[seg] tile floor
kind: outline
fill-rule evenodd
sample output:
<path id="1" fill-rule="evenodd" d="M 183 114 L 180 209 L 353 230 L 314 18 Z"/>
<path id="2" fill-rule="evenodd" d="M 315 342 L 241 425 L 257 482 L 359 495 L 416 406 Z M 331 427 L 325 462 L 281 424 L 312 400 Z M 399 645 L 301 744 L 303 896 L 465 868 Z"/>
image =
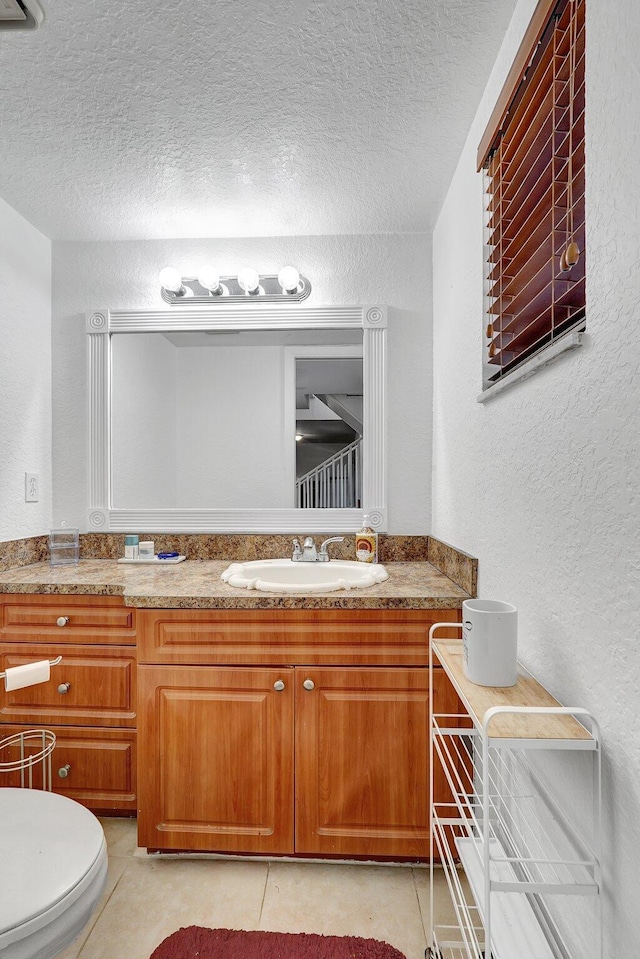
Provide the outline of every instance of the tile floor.
<path id="1" fill-rule="evenodd" d="M 429 869 L 420 868 L 322 863 L 253 862 L 149 857 L 136 849 L 136 822 L 128 819 L 102 819 L 109 848 L 109 873 L 107 887 L 95 914 L 75 942 L 58 959 L 148 959 L 158 943 L 181 926 L 195 924 L 204 926 L 373 937 L 391 943 L 410 959 L 424 959 L 429 927 Z M 435 892 L 439 918 L 447 907 L 448 894 L 442 874 L 438 869 Z"/>

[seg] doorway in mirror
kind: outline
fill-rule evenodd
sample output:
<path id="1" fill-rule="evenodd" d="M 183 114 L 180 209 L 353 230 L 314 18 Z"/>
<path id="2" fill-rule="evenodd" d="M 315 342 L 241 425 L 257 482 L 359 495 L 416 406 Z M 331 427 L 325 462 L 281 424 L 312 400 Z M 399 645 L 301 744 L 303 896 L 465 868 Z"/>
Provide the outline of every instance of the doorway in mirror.
<path id="1" fill-rule="evenodd" d="M 296 358 L 296 507 L 301 508 L 361 508 L 361 457 L 363 430 L 363 380 L 362 357 L 336 356 Z"/>

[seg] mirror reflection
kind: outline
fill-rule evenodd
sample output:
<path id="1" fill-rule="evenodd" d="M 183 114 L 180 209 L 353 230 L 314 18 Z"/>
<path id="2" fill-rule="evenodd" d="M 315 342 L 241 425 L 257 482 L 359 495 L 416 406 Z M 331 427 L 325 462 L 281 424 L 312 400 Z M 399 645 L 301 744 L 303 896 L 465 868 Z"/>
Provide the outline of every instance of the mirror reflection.
<path id="1" fill-rule="evenodd" d="M 329 331 L 268 331 L 160 333 L 120 333 L 111 335 L 111 507 L 121 509 L 267 509 L 328 506 L 351 507 L 360 505 L 360 452 L 362 437 L 362 330 L 333 330 Z"/>
<path id="2" fill-rule="evenodd" d="M 296 506 L 300 508 L 353 508 L 361 506 L 361 449 L 363 430 L 363 374 L 361 358 L 328 357 L 324 358 L 296 358 Z"/>

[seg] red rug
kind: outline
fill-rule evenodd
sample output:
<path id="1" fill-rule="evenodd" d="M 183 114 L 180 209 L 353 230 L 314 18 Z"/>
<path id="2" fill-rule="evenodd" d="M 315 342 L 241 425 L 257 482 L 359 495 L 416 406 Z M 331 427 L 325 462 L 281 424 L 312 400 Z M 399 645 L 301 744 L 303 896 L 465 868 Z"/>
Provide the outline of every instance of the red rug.
<path id="1" fill-rule="evenodd" d="M 196 926 L 182 927 L 163 941 L 154 951 L 149 959 L 407 959 L 404 955 L 389 944 L 377 940 L 354 937 L 325 936 L 314 934 L 297 934 L 221 929 L 212 929 Z"/>

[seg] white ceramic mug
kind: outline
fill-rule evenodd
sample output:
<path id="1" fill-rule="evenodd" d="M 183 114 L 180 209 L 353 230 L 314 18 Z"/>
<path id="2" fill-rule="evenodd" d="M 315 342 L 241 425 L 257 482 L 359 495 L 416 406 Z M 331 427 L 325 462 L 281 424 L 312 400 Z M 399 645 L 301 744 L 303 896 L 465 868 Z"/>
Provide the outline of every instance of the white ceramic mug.
<path id="1" fill-rule="evenodd" d="M 506 687 L 515 685 L 517 680 L 517 609 L 508 603 L 499 601 L 472 599 L 463 602 L 463 670 L 466 677 L 477 685 L 487 686 Z"/>

